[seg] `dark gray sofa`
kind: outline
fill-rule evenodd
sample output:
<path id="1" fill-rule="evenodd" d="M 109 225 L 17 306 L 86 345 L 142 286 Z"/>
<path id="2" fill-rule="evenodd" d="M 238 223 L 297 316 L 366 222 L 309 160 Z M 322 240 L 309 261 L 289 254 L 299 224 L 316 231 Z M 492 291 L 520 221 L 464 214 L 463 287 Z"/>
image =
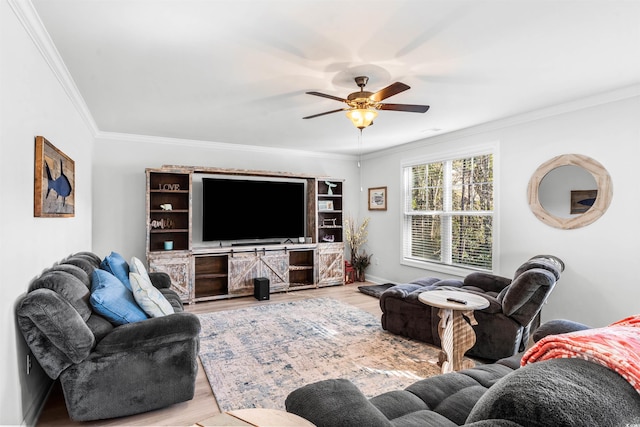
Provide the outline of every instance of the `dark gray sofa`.
<path id="1" fill-rule="evenodd" d="M 177 294 L 171 290 L 169 277 L 163 273 L 149 273 L 151 281 L 171 304 L 175 313 L 127 324 L 116 326 L 95 312 L 89 302 L 92 272 L 99 267 L 101 260 L 92 252 L 80 252 L 47 269 L 31 282 L 27 293 L 20 297 L 16 305 L 17 323 L 31 351 L 49 377 L 60 380 L 69 414 L 73 420 L 84 421 L 126 416 L 156 409 L 193 398 L 197 371 L 200 323 L 196 315 L 184 312 L 182 304 Z"/>
<path id="2" fill-rule="evenodd" d="M 480 426 L 552 426 L 556 427 L 595 426 L 627 426 L 640 424 L 640 395 L 622 376 L 602 365 L 577 358 L 567 359 L 554 359 L 533 363 L 518 369 L 520 354 L 493 364 L 482 365 L 464 371 L 445 374 L 418 381 L 405 389 L 388 392 L 368 399 L 350 381 L 343 379 L 326 380 L 307 385 L 292 392 L 287 398 L 285 404 L 287 411 L 307 419 L 319 427 L 340 426 L 438 426 L 443 427 L 463 425 Z M 552 323 L 544 329 L 546 334 L 556 332 L 556 323 Z M 568 332 L 570 323 L 562 322 L 563 332 Z M 539 332 L 537 339 L 544 335 Z M 575 330 L 584 328 L 578 325 Z"/>
<path id="3" fill-rule="evenodd" d="M 559 258 L 548 255 L 537 255 L 522 264 L 516 271 L 513 279 L 480 272 L 471 273 L 462 280 L 427 277 L 405 284 L 396 285 L 385 291 L 380 298 L 380 306 L 382 310 L 382 327 L 389 332 L 439 346 L 441 345 L 438 329 L 439 321 L 438 310 L 422 303 L 418 300 L 419 293 L 440 289 L 465 291 L 479 295 L 488 300 L 490 304 L 486 309 L 473 311 L 477 324 L 472 327 L 476 334 L 476 343 L 465 355 L 493 361 L 512 356 L 524 350 L 530 335 L 539 325 L 539 315 L 543 305 L 553 290 L 564 268 L 563 262 Z"/>

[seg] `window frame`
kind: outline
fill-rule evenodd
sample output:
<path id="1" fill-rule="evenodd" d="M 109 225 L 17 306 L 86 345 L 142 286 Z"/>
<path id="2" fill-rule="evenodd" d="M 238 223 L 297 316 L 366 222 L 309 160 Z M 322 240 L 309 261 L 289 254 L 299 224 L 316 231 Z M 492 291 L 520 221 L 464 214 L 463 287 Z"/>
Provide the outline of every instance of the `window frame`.
<path id="1" fill-rule="evenodd" d="M 464 277 L 470 273 L 476 271 L 491 273 L 499 270 L 499 232 L 500 228 L 499 209 L 499 149 L 499 141 L 456 150 L 436 152 L 428 155 L 401 160 L 400 171 L 400 187 L 401 191 L 400 204 L 400 264 L 406 266 L 427 270 L 442 272 L 453 276 Z M 405 243 L 410 231 L 408 224 L 405 220 L 405 209 L 407 197 L 411 197 L 409 187 L 410 183 L 406 181 L 405 172 L 406 168 L 430 163 L 451 161 L 489 154 L 493 157 L 493 177 L 492 250 L 492 265 L 490 270 L 469 266 L 461 266 L 426 260 L 419 260 L 405 256 Z"/>

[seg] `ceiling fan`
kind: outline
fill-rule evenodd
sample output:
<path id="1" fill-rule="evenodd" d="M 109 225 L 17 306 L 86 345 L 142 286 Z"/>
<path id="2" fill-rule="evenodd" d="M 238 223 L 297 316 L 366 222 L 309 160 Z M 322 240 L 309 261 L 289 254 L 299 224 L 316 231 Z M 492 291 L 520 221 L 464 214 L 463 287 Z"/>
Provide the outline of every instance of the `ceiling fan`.
<path id="1" fill-rule="evenodd" d="M 313 91 L 305 93 L 312 95 L 323 97 L 346 103 L 347 107 L 317 114 L 305 117 L 302 119 L 309 119 L 341 111 L 347 111 L 347 115 L 356 127 L 361 130 L 367 127 L 373 123 L 373 119 L 378 116 L 377 110 L 388 110 L 408 112 L 425 113 L 430 107 L 426 105 L 394 104 L 386 103 L 382 103 L 383 100 L 411 88 L 402 82 L 396 82 L 374 93 L 363 90 L 369 79 L 367 76 L 359 76 L 354 79 L 360 91 L 354 92 L 348 95 L 346 99 L 335 96 Z"/>

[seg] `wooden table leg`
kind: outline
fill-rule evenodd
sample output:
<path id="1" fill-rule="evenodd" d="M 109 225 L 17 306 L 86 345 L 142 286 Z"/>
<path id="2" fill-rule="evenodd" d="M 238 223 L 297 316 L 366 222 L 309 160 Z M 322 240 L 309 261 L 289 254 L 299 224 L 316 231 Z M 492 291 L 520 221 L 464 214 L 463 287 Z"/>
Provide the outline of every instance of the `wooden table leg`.
<path id="1" fill-rule="evenodd" d="M 442 373 L 457 371 L 475 366 L 473 361 L 464 359 L 464 354 L 476 343 L 476 336 L 472 326 L 477 324 L 473 314 L 473 310 L 463 311 L 441 308 L 438 313 L 440 318 L 439 327 L 439 333 L 441 341 L 441 347 L 442 351 L 438 363 L 441 367 Z M 471 325 L 466 321 L 465 317 L 470 321 Z"/>
<path id="2" fill-rule="evenodd" d="M 454 314 L 452 309 L 439 308 L 438 314 L 440 318 L 438 330 L 441 342 L 441 352 L 439 356 L 438 364 L 441 368 L 442 373 L 453 372 L 453 362 L 454 350 L 453 346 L 454 338 L 454 323 L 453 318 Z"/>
<path id="3" fill-rule="evenodd" d="M 473 329 L 471 325 L 477 325 L 472 309 L 468 311 L 456 311 L 454 315 L 454 370 L 458 371 L 459 370 L 470 368 L 475 366 L 475 364 L 472 360 L 464 358 L 465 353 L 474 346 L 476 339 L 475 331 Z M 469 321 L 468 323 L 465 319 L 465 316 Z"/>

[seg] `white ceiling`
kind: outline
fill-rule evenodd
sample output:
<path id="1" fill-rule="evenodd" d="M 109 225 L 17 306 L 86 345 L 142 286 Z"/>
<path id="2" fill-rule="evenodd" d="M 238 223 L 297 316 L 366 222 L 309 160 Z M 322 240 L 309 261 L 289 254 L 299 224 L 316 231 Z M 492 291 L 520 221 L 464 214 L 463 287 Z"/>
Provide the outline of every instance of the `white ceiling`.
<path id="1" fill-rule="evenodd" d="M 508 1 L 360 0 L 31 0 L 70 73 L 100 131 L 349 154 L 359 152 L 358 132 L 342 112 L 307 120 L 302 117 L 344 107 L 341 102 L 305 94 L 311 90 L 342 97 L 358 89 L 352 79 L 360 74 L 371 77 L 367 89 L 374 92 L 398 80 L 412 88 L 385 100 L 391 103 L 431 105 L 427 114 L 381 111 L 373 126 L 363 131 L 362 152 L 367 152 L 405 143 L 640 83 L 640 0 L 512 0 Z"/>

